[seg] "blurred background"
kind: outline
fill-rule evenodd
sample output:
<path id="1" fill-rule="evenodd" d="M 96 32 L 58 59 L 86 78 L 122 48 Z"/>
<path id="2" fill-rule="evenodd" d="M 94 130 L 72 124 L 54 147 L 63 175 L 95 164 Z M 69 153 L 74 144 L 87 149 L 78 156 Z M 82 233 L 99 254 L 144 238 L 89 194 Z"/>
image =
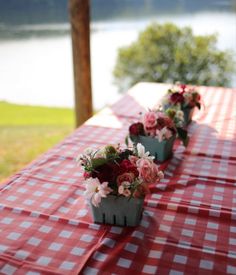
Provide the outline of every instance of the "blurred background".
<path id="1" fill-rule="evenodd" d="M 0 0 L 0 181 L 16 171 L 57 142 L 74 129 L 73 105 L 74 100 L 72 56 L 69 17 L 68 12 L 68 0 Z M 217 47 L 222 50 L 229 49 L 233 56 L 236 57 L 236 0 L 103 0 L 91 0 L 91 52 L 93 103 L 95 111 L 117 100 L 120 96 L 118 88 L 114 83 L 113 70 L 116 63 L 117 51 L 120 47 L 126 46 L 136 40 L 140 31 L 142 31 L 152 22 L 162 23 L 171 22 L 180 27 L 188 26 L 192 28 L 194 34 L 202 35 L 218 33 Z M 236 79 L 233 75 L 229 86 L 236 87 Z"/>

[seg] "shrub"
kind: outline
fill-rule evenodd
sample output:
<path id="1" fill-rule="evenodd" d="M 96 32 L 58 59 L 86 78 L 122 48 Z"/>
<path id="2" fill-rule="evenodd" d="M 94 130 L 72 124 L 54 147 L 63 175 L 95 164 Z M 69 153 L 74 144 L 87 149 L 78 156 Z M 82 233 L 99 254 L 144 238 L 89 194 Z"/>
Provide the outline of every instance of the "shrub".
<path id="1" fill-rule="evenodd" d="M 234 65 L 230 52 L 218 50 L 216 46 L 217 40 L 217 35 L 196 36 L 189 27 L 180 28 L 173 24 L 167 23 L 162 25 L 154 23 L 149 26 L 144 31 L 139 34 L 138 40 L 127 47 L 120 48 L 118 52 L 117 62 L 114 71 L 115 82 L 119 87 L 121 91 L 141 81 L 174 83 L 178 81 L 187 84 L 221 86 L 229 86 L 234 69 Z"/>

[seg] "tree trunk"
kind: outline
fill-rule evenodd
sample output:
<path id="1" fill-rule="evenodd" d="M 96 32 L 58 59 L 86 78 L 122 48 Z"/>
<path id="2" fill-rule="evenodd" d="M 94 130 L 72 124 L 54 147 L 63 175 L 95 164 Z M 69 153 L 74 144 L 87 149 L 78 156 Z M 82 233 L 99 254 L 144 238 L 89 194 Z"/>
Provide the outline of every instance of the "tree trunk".
<path id="1" fill-rule="evenodd" d="M 72 45 L 73 53 L 74 75 L 75 102 L 76 127 L 80 126 L 85 121 L 92 116 L 93 111 L 92 102 L 91 79 L 90 54 L 90 5 L 89 0 L 69 0 L 69 6 L 71 26 Z"/>

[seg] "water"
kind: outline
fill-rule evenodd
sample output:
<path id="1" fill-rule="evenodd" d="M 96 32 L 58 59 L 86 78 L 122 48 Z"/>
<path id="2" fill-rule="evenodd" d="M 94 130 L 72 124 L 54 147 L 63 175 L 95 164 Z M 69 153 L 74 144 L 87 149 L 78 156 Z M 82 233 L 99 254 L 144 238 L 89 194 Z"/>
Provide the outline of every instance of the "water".
<path id="1" fill-rule="evenodd" d="M 69 24 L 61 23 L 63 24 L 26 25 L 18 27 L 17 33 L 22 34 L 20 38 L 0 40 L 0 100 L 4 100 L 15 103 L 37 105 L 54 106 L 73 107 L 74 98 L 73 89 L 73 77 L 71 43 L 69 32 Z M 93 100 L 95 109 L 98 109 L 117 100 L 120 96 L 113 82 L 112 71 L 114 67 L 118 48 L 127 45 L 136 40 L 139 32 L 152 22 L 157 22 L 162 23 L 171 21 L 179 26 L 191 26 L 195 34 L 209 34 L 217 32 L 219 36 L 218 41 L 218 47 L 221 49 L 231 49 L 236 57 L 236 18 L 235 13 L 227 12 L 201 12 L 199 13 L 174 15 L 152 16 L 132 20 L 122 19 L 92 22 L 91 26 L 92 30 L 91 35 L 91 53 Z M 55 29 L 58 35 L 44 35 L 45 31 L 55 33 Z M 23 33 L 31 32 L 30 38 L 23 35 Z M 41 32 L 41 35 L 34 36 L 32 34 Z M 236 86 L 236 79 L 234 79 L 233 86 Z"/>

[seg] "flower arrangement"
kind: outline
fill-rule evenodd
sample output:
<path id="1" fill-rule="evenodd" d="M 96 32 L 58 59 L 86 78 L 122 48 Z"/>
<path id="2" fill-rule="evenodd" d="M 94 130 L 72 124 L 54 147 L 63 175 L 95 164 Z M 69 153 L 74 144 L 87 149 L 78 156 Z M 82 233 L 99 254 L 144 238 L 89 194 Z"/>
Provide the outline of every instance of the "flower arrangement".
<path id="1" fill-rule="evenodd" d="M 179 109 L 171 108 L 166 113 L 158 110 L 150 110 L 144 114 L 139 122 L 131 124 L 129 128 L 129 137 L 140 136 L 148 136 L 156 139 L 160 142 L 164 141 L 169 139 L 177 134 L 182 141 L 186 147 L 188 143 L 188 139 L 187 130 L 183 129 L 184 116 L 183 112 Z"/>
<path id="2" fill-rule="evenodd" d="M 171 110 L 179 111 L 177 110 L 182 110 L 184 114 L 184 126 L 186 126 L 191 122 L 194 110 L 194 107 L 201 108 L 201 97 L 199 93 L 192 87 L 188 87 L 185 85 L 180 85 L 172 88 L 168 90 L 167 95 L 163 98 L 162 105 L 162 109 L 168 113 L 173 111 Z"/>
<path id="3" fill-rule="evenodd" d="M 164 109 L 166 105 L 167 107 L 167 108 L 171 106 L 177 106 L 181 109 L 197 107 L 199 110 L 201 107 L 201 97 L 199 93 L 193 87 L 189 87 L 185 85 L 178 85 L 168 90 L 167 94 L 164 98 L 162 104 L 164 105 Z"/>
<path id="4" fill-rule="evenodd" d="M 120 196 L 128 198 L 143 198 L 149 191 L 149 185 L 157 182 L 164 177 L 163 173 L 154 162 L 152 156 L 149 156 L 149 152 L 145 152 L 144 147 L 140 144 L 131 148 L 121 150 L 120 146 L 115 147 L 111 145 L 106 146 L 99 150 L 95 151 L 91 149 L 87 149 L 84 154 L 79 156 L 78 160 L 84 169 L 84 176 L 85 180 L 84 182 L 86 189 L 84 193 L 85 197 L 90 200 L 93 206 L 99 207 L 102 201 L 102 198 L 106 198 L 110 195 L 120 197 Z"/>

